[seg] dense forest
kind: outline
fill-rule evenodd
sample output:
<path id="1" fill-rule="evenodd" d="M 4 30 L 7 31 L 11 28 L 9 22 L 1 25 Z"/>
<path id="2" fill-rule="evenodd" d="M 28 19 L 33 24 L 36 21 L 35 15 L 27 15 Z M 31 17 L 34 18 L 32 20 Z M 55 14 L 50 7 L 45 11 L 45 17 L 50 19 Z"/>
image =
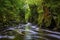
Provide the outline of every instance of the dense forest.
<path id="1" fill-rule="evenodd" d="M 0 40 L 12 40 L 10 39 L 15 40 L 60 40 L 60 0 L 0 0 Z"/>
<path id="2" fill-rule="evenodd" d="M 15 26 L 19 24 L 20 23 L 25 23 L 30 22 L 37 25 L 41 28 L 53 30 L 55 30 L 59 31 L 60 29 L 60 0 L 0 0 L 0 29 L 5 29 L 7 27 L 11 26 Z"/>

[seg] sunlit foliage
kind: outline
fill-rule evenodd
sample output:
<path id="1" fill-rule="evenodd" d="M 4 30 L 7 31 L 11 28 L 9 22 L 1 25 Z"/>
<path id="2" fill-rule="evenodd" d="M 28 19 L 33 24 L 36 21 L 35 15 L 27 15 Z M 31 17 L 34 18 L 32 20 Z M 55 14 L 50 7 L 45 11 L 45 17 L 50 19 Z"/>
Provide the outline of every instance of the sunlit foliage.
<path id="1" fill-rule="evenodd" d="M 0 26 L 11 25 L 11 26 L 16 24 L 18 23 L 22 23 L 26 22 L 24 23 L 29 22 L 39 25 L 41 27 L 43 23 L 45 26 L 46 27 L 48 27 L 52 25 L 51 19 L 52 20 L 53 19 L 56 23 L 55 27 L 53 28 L 57 27 L 55 28 L 60 28 L 59 25 L 60 27 L 60 0 L 0 0 Z"/>

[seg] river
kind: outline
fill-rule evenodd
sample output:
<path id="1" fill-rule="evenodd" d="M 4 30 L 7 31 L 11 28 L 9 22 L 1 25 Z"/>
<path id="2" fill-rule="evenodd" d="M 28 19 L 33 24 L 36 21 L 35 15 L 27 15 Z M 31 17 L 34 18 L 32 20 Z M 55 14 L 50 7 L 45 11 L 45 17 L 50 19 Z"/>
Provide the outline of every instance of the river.
<path id="1" fill-rule="evenodd" d="M 57 32 L 44 29 L 40 29 L 40 28 L 36 26 L 38 25 L 32 25 L 32 23 L 29 23 L 25 24 L 19 24 L 18 26 L 14 27 L 10 27 L 5 30 L 2 31 L 2 33 L 0 33 L 0 40 L 60 40 L 60 32 Z"/>

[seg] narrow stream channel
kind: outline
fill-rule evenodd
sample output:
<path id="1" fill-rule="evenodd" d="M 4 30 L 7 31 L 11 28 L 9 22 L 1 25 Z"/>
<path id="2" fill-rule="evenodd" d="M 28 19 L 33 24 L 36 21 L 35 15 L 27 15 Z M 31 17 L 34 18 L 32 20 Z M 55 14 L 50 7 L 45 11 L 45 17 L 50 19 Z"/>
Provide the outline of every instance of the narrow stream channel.
<path id="1" fill-rule="evenodd" d="M 0 34 L 0 40 L 60 40 L 60 32 L 56 32 L 48 30 L 42 29 L 40 29 L 36 26 L 38 25 L 33 25 L 30 23 L 26 23 L 28 24 L 20 24 L 16 27 L 11 27 L 5 30 L 1 33 Z M 39 30 L 40 30 L 40 31 L 39 32 Z"/>

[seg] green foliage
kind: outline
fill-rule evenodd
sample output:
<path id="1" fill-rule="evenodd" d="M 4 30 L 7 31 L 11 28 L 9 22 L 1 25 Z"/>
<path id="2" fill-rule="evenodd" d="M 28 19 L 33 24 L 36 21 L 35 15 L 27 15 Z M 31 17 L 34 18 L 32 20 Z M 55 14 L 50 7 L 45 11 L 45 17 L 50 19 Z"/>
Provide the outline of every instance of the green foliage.
<path id="1" fill-rule="evenodd" d="M 20 0 L 0 0 L 0 23 L 2 23 L 3 25 L 14 25 L 16 23 L 20 22 L 21 21 L 20 19 L 21 19 L 21 16 L 19 14 L 22 14 L 23 12 L 22 11 L 24 10 L 22 9 L 23 7 L 22 6 L 23 6 L 23 1 Z M 20 1 L 21 1 L 21 4 Z M 20 9 L 21 9 L 21 10 Z M 21 12 L 20 11 L 21 11 Z"/>
<path id="2" fill-rule="evenodd" d="M 21 23 L 22 22 L 24 23 L 24 22 L 32 22 L 32 23 L 35 23 L 41 26 L 41 24 L 43 23 L 42 21 L 43 21 L 44 18 L 44 10 L 43 10 L 43 6 L 46 6 L 48 8 L 51 15 L 46 17 L 46 19 L 44 20 L 46 23 L 45 23 L 47 27 L 51 24 L 51 19 L 53 17 L 54 20 L 55 20 L 56 23 L 58 26 L 60 26 L 60 0 L 0 0 L 0 24 L 2 26 L 2 25 L 14 25 L 20 22 Z M 41 4 L 44 4 L 44 5 Z M 53 16 L 51 17 L 51 16 Z M 59 27 L 58 27 L 59 28 Z"/>
<path id="3" fill-rule="evenodd" d="M 41 14 L 39 13 L 43 13 L 42 4 L 43 1 L 41 0 L 32 0 L 34 1 L 30 0 L 26 0 L 27 9 L 30 11 L 26 11 L 29 13 L 26 13 L 25 19 L 29 21 L 30 22 L 35 23 L 33 24 L 38 23 L 36 24 L 41 23 L 39 21 L 41 20 L 37 20 L 41 17 L 37 17 Z"/>

